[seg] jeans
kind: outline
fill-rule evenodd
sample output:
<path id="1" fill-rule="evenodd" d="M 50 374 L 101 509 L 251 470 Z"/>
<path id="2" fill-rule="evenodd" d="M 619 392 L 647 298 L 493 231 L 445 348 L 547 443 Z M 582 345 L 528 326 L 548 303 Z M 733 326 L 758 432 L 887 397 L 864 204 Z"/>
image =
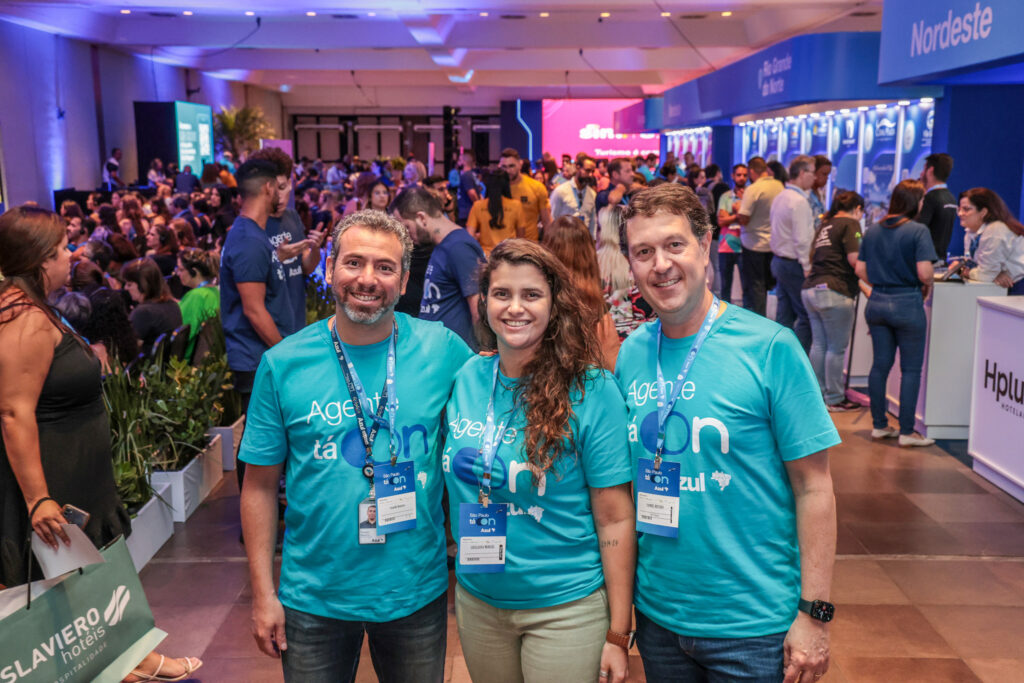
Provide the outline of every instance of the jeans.
<path id="1" fill-rule="evenodd" d="M 805 277 L 802 265 L 796 260 L 774 256 L 771 263 L 771 271 L 777 281 L 777 299 L 776 322 L 793 329 L 799 341 L 805 352 L 810 349 L 812 334 L 807 312 L 802 301 L 802 288 Z"/>
<path id="2" fill-rule="evenodd" d="M 734 268 L 740 264 L 740 254 L 736 253 L 719 251 L 718 258 L 718 262 L 719 266 L 718 270 L 721 287 L 721 291 L 720 295 L 721 300 L 727 303 L 731 303 L 731 295 L 733 286 Z"/>
<path id="3" fill-rule="evenodd" d="M 721 278 L 718 255 L 719 253 L 719 239 L 712 240 L 709 252 L 709 267 L 712 271 L 712 281 L 711 290 L 715 295 L 720 297 L 721 285 Z"/>
<path id="4" fill-rule="evenodd" d="M 285 629 L 288 648 L 281 653 L 285 681 L 307 683 L 350 682 L 355 680 L 359 663 L 364 631 L 368 635 L 371 658 L 378 679 L 383 683 L 439 683 L 443 680 L 446 650 L 448 604 L 447 591 L 413 614 L 387 622 L 363 622 L 338 620 L 305 613 L 285 607 Z"/>
<path id="5" fill-rule="evenodd" d="M 771 261 L 774 255 L 770 252 L 760 252 L 743 248 L 741 253 L 740 266 L 740 275 L 743 293 L 743 307 L 765 317 L 767 304 L 767 292 L 776 285 L 771 270 Z"/>
<path id="6" fill-rule="evenodd" d="M 887 428 L 886 381 L 894 362 L 897 349 L 900 353 L 899 430 L 901 434 L 908 435 L 914 433 L 915 417 L 925 351 L 927 324 L 921 291 L 915 288 L 897 292 L 881 292 L 876 288 L 865 306 L 865 319 L 869 327 L 873 348 L 873 362 L 869 376 L 869 393 L 873 426 L 877 429 Z"/>
<path id="7" fill-rule="evenodd" d="M 825 287 L 820 286 L 802 290 L 802 300 L 808 316 L 812 332 L 812 343 L 809 356 L 826 404 L 833 405 L 840 403 L 844 397 L 843 366 L 854 320 L 855 300 Z"/>
<path id="8" fill-rule="evenodd" d="M 584 597 L 564 604 L 535 609 L 505 609 L 494 607 L 479 599 L 457 584 L 456 589 L 456 615 L 462 649 L 471 678 L 482 683 L 515 683 L 549 681 L 564 683 L 598 680 L 602 650 L 609 625 L 609 608 L 606 590 L 603 586 Z"/>
<path id="9" fill-rule="evenodd" d="M 643 662 L 648 683 L 724 683 L 734 681 L 777 683 L 783 680 L 783 645 L 786 633 L 746 638 L 701 638 L 678 635 L 653 622 L 637 609 L 637 646 Z"/>
<path id="10" fill-rule="evenodd" d="M 254 385 L 255 371 L 241 371 L 231 370 L 234 377 L 234 391 L 239 394 L 241 401 L 241 407 L 243 415 L 247 413 Z M 246 463 L 240 459 L 236 459 L 236 475 L 239 491 L 241 492 L 243 484 Z M 244 435 L 244 424 L 243 426 L 243 437 Z"/>

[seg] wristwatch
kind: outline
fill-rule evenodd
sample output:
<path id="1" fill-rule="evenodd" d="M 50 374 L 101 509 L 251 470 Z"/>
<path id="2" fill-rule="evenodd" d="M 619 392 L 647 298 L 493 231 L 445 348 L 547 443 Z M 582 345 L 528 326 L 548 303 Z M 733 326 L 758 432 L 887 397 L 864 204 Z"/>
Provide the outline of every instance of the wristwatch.
<path id="1" fill-rule="evenodd" d="M 834 605 L 828 602 L 820 600 L 810 601 L 800 598 L 798 605 L 798 609 L 806 613 L 812 618 L 821 622 L 827 623 L 833 620 L 835 609 Z"/>
<path id="2" fill-rule="evenodd" d="M 636 636 L 636 631 L 632 630 L 627 633 L 620 633 L 612 630 L 608 630 L 606 636 L 606 641 L 611 644 L 618 646 L 624 649 L 628 652 L 633 646 Z"/>

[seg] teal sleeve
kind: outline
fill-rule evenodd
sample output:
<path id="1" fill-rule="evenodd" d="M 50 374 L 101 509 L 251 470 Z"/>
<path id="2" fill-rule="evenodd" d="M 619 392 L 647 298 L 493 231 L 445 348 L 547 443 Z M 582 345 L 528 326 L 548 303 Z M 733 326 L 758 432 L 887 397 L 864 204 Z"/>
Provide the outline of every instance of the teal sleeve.
<path id="1" fill-rule="evenodd" d="M 583 401 L 577 410 L 578 425 L 576 438 L 587 486 L 594 488 L 601 488 L 614 486 L 632 481 L 632 471 L 628 438 L 626 405 L 617 381 L 606 370 L 595 371 L 587 386 Z"/>
<path id="2" fill-rule="evenodd" d="M 769 345 L 765 365 L 765 389 L 771 427 L 782 461 L 791 461 L 817 453 L 842 442 L 824 404 L 818 384 L 806 354 L 791 329 L 783 329 L 776 334 Z"/>
<path id="3" fill-rule="evenodd" d="M 258 368 L 247 413 L 244 434 L 238 457 L 244 462 L 255 465 L 276 465 L 284 462 L 288 454 L 287 437 L 279 394 L 271 365 L 265 354 Z"/>
<path id="4" fill-rule="evenodd" d="M 446 328 L 449 360 L 451 364 L 451 376 L 454 380 L 455 376 L 465 363 L 476 355 L 464 341 L 456 334 Z"/>

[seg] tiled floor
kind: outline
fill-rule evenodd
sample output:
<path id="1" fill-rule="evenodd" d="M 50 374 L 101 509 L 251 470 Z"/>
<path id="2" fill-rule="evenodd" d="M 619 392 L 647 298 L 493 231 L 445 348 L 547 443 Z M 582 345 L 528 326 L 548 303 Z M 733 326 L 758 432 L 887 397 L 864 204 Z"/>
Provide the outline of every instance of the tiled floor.
<path id="1" fill-rule="evenodd" d="M 833 666 L 825 681 L 966 682 L 1005 683 L 1024 680 L 1024 506 L 986 482 L 937 447 L 909 450 L 870 441 L 868 411 L 835 415 L 844 443 L 831 453 L 838 509 L 839 535 L 833 594 L 838 613 L 832 628 Z M 249 634 L 248 581 L 244 552 L 238 541 L 238 498 L 233 476 L 227 476 L 220 488 L 174 536 L 141 575 L 158 625 L 170 634 L 160 650 L 174 655 L 200 655 L 205 662 L 198 679 L 208 683 L 281 681 L 279 662 L 260 655 Z M 469 681 L 451 612 L 446 681 Z M 358 681 L 376 681 L 365 645 Z M 640 657 L 631 657 L 632 681 L 644 681 Z"/>

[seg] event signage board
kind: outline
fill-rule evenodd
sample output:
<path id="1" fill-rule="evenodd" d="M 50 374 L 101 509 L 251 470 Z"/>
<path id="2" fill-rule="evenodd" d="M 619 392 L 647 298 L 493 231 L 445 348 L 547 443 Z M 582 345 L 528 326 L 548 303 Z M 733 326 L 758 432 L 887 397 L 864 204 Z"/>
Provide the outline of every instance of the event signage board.
<path id="1" fill-rule="evenodd" d="M 203 165 L 214 162 L 214 153 L 212 119 L 212 108 L 207 105 L 175 101 L 175 124 L 177 137 L 178 167 L 183 170 L 187 166 L 191 166 L 194 173 L 198 176 L 202 173 Z"/>
<path id="2" fill-rule="evenodd" d="M 920 80 L 937 80 L 945 75 L 991 63 L 1024 58 L 1024 44 L 1019 37 L 1024 22 L 1024 1 L 1011 0 L 886 0 L 883 6 L 882 28 L 879 58 L 878 82 L 884 84 Z"/>
<path id="3" fill-rule="evenodd" d="M 878 222 L 886 213 L 890 195 L 897 182 L 897 133 L 899 126 L 900 111 L 898 107 L 892 106 L 882 110 L 874 109 L 865 112 L 861 144 L 863 152 L 861 184 L 861 193 L 865 200 L 865 219 L 867 224 Z"/>
<path id="4" fill-rule="evenodd" d="M 934 104 L 930 102 L 915 102 L 905 107 L 903 128 L 901 134 L 902 153 L 901 160 L 901 180 L 907 178 L 918 178 L 923 170 L 925 157 L 931 154 L 934 129 Z"/>
<path id="5" fill-rule="evenodd" d="M 977 327 L 973 371 L 968 452 L 974 459 L 974 470 L 1024 502 L 1024 430 L 1024 360 L 1020 353 L 1020 340 L 1024 335 L 1024 297 L 983 297 L 978 300 Z"/>
<path id="6" fill-rule="evenodd" d="M 814 155 L 827 155 L 829 151 L 828 146 L 829 125 L 830 117 L 818 117 L 811 119 L 807 125 L 808 126 L 810 142 L 808 153 Z"/>
<path id="7" fill-rule="evenodd" d="M 614 127 L 614 113 L 630 105 L 643 104 L 641 100 L 619 99 L 544 99 L 542 103 L 542 131 L 543 149 L 552 153 L 557 160 L 562 153 L 575 156 L 577 152 L 584 152 L 595 158 L 609 158 L 619 156 L 634 156 L 638 154 L 659 153 L 659 134 L 617 134 Z"/>
<path id="8" fill-rule="evenodd" d="M 837 113 L 832 120 L 828 155 L 833 163 L 833 188 L 847 190 L 858 190 L 858 159 L 860 136 L 860 117 L 857 111 L 845 113 Z"/>

